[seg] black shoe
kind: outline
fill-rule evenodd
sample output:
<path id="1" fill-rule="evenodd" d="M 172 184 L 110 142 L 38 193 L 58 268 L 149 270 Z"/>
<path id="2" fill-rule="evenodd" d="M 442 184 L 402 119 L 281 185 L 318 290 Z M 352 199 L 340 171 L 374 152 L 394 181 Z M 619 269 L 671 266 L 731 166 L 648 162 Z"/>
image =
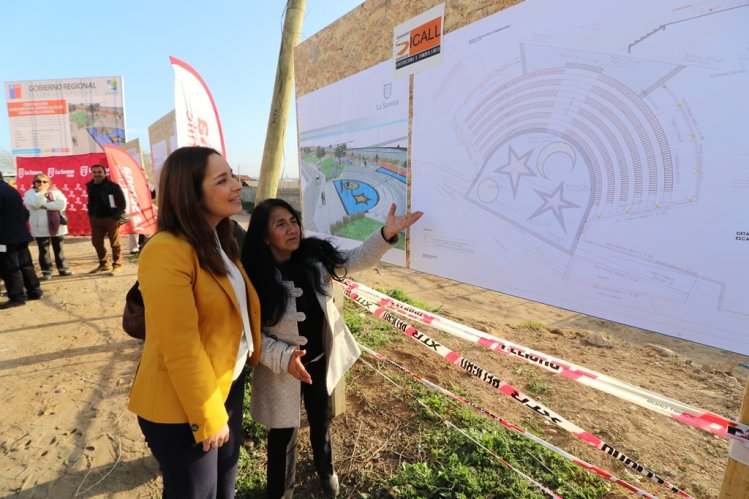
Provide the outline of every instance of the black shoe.
<path id="1" fill-rule="evenodd" d="M 69 270 L 63 270 L 59 272 L 60 277 L 61 276 L 71 276 L 75 273 Z"/>
<path id="2" fill-rule="evenodd" d="M 43 292 L 42 291 L 39 291 L 35 292 L 27 293 L 27 298 L 30 300 L 38 300 L 42 298 L 43 294 Z"/>
<path id="3" fill-rule="evenodd" d="M 331 475 L 326 477 L 320 478 L 321 482 L 322 488 L 325 494 L 329 497 L 337 497 L 339 493 L 339 482 L 337 474 L 335 472 Z"/>
<path id="4" fill-rule="evenodd" d="M 26 305 L 26 301 L 16 300 L 10 300 L 0 304 L 0 310 L 2 310 L 21 306 Z"/>

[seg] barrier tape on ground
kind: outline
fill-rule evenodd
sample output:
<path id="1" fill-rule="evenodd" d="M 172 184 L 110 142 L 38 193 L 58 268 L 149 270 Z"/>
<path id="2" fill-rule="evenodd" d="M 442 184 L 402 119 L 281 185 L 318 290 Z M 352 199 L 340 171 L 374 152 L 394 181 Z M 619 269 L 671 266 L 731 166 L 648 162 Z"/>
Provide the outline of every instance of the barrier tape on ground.
<path id="1" fill-rule="evenodd" d="M 381 354 L 365 346 L 360 344 L 361 349 L 379 360 L 396 368 L 407 374 L 426 386 L 469 407 L 478 413 L 496 422 L 570 461 L 577 465 L 594 472 L 605 479 L 641 496 L 649 499 L 653 499 L 657 497 L 633 485 L 600 468 L 581 459 L 530 433 L 525 429 L 503 419 L 484 408 L 457 394 L 420 376 Z"/>
<path id="2" fill-rule="evenodd" d="M 344 295 L 379 318 L 389 323 L 406 335 L 414 339 L 452 363 L 493 387 L 499 391 L 531 409 L 543 417 L 577 437 L 611 456 L 649 479 L 666 487 L 684 497 L 692 497 L 646 467 L 641 465 L 612 446 L 553 411 L 482 368 L 436 341 L 372 301 L 367 300 L 352 290 L 346 289 Z"/>
<path id="3" fill-rule="evenodd" d="M 539 482 L 515 467 L 493 451 L 485 446 L 469 435 L 462 429 L 458 427 L 422 402 L 416 395 L 411 394 L 418 404 L 420 404 L 425 410 L 434 415 L 446 425 L 452 428 L 458 432 L 506 466 L 512 471 L 542 491 L 546 497 L 554 499 L 564 499 Z M 379 374 L 385 379 L 397 387 L 403 388 L 392 379 L 368 362 L 362 359 L 363 363 L 371 368 Z"/>
<path id="4" fill-rule="evenodd" d="M 749 447 L 749 425 L 731 420 L 727 418 L 594 371 L 491 335 L 400 302 L 350 279 L 346 279 L 340 284 L 346 289 L 355 290 L 359 294 L 369 298 L 377 304 L 405 317 L 511 357 L 520 359 L 545 370 L 583 384 L 653 411 L 670 417 L 685 424 L 710 432 L 717 436 L 738 442 Z"/>

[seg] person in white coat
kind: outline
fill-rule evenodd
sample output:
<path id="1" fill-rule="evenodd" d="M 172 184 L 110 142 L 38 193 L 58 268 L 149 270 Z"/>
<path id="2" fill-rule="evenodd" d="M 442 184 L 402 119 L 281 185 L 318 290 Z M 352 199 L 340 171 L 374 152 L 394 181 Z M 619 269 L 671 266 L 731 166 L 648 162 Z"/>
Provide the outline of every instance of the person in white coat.
<path id="1" fill-rule="evenodd" d="M 29 224 L 31 233 L 37 242 L 39 259 L 43 279 L 47 280 L 51 279 L 53 268 L 49 248 L 52 246 L 56 268 L 61 276 L 68 276 L 73 274 L 70 270 L 64 255 L 64 237 L 68 232 L 66 221 L 63 214 L 67 204 L 66 198 L 61 191 L 52 184 L 48 176 L 40 173 L 35 176 L 33 182 L 33 188 L 28 190 L 24 196 L 24 202 L 29 212 Z"/>
<path id="2" fill-rule="evenodd" d="M 335 386 L 360 355 L 360 350 L 333 302 L 330 279 L 345 276 L 347 272 L 374 266 L 383 254 L 397 242 L 399 232 L 407 228 L 422 216 L 421 211 L 402 216 L 395 216 L 396 205 L 392 205 L 384 226 L 353 250 L 340 251 L 328 241 L 313 237 L 304 237 L 300 215 L 285 201 L 273 198 L 264 200 L 254 208 L 242 252 L 242 262 L 260 298 L 262 330 L 262 345 L 260 362 L 253 372 L 250 411 L 253 419 L 268 427 L 267 496 L 271 498 L 292 498 L 294 488 L 297 434 L 300 423 L 301 398 L 303 399 L 309 423 L 314 462 L 324 492 L 329 496 L 336 496 L 339 491 L 338 477 L 333 468 L 333 454 L 329 428 L 332 415 L 330 395 Z"/>

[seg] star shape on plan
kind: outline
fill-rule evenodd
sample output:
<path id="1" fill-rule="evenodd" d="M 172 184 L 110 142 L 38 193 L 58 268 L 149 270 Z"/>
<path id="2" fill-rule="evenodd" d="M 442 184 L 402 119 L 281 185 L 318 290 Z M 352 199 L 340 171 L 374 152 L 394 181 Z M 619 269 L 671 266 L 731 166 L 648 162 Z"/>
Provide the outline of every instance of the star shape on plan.
<path id="1" fill-rule="evenodd" d="M 562 183 L 551 193 L 547 193 L 537 190 L 534 191 L 540 196 L 543 201 L 542 205 L 527 219 L 529 220 L 535 218 L 548 211 L 552 213 L 566 234 L 566 228 L 563 215 L 562 210 L 572 208 L 578 208 L 579 206 L 565 199 L 564 198 L 564 183 Z"/>
<path id="2" fill-rule="evenodd" d="M 532 152 L 532 150 L 521 156 L 517 155 L 511 145 L 509 148 L 508 161 L 506 164 L 496 169 L 494 173 L 499 173 L 508 175 L 511 183 L 513 194 L 513 198 L 517 198 L 517 192 L 521 175 L 522 176 L 535 176 L 535 173 L 528 167 L 527 162 Z"/>
<path id="3" fill-rule="evenodd" d="M 360 204 L 366 204 L 371 200 L 364 194 L 356 194 L 358 195 L 354 195 L 354 199 L 357 205 Z"/>

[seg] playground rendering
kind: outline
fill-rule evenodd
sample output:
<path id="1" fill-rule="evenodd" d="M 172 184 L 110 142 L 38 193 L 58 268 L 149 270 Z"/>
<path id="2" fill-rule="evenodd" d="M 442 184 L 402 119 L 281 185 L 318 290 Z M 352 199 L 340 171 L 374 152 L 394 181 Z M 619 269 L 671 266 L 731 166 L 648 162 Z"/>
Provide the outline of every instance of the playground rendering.
<path id="1" fill-rule="evenodd" d="M 406 206 L 406 192 L 408 173 L 407 149 L 400 147 L 373 147 L 350 149 L 341 144 L 333 146 L 304 146 L 300 152 L 303 189 L 302 197 L 305 216 L 305 228 L 310 231 L 360 241 L 364 239 L 383 223 L 392 202 L 401 208 Z M 401 237 L 395 248 L 405 250 L 405 238 Z"/>

